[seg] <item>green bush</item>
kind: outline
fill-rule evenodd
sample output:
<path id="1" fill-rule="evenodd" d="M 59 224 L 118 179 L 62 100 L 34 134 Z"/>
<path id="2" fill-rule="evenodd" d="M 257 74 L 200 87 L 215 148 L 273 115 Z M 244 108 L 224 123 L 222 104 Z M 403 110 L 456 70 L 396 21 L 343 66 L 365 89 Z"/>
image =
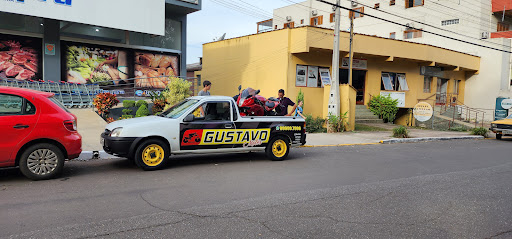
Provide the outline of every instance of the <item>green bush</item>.
<path id="1" fill-rule="evenodd" d="M 135 107 L 135 101 L 133 100 L 124 100 L 123 102 L 123 106 L 124 108 L 128 108 Z"/>
<path id="2" fill-rule="evenodd" d="M 148 104 L 147 102 L 143 100 L 140 100 L 136 102 L 135 107 L 139 108 L 143 105 L 145 105 L 147 109 L 148 105 Z"/>
<path id="3" fill-rule="evenodd" d="M 192 92 L 190 90 L 191 85 L 192 87 L 192 83 L 188 81 L 181 79 L 182 78 L 171 77 L 169 82 L 166 88 L 162 93 L 165 98 L 166 106 L 164 110 L 165 110 L 178 103 L 191 96 Z"/>
<path id="4" fill-rule="evenodd" d="M 329 132 L 341 132 L 345 131 L 345 121 L 347 120 L 348 116 L 347 117 L 348 111 L 343 114 L 339 116 L 333 115 L 334 114 L 329 114 L 327 121 L 328 123 Z"/>
<path id="5" fill-rule="evenodd" d="M 144 104 L 140 106 L 136 113 L 136 117 L 142 117 L 147 116 L 149 115 L 149 111 L 146 105 L 145 106 Z"/>
<path id="6" fill-rule="evenodd" d="M 314 118 L 312 115 L 308 114 L 306 117 L 305 122 L 306 120 L 306 131 L 309 133 L 322 133 L 326 132 L 326 130 L 323 126 L 325 122 L 325 119 L 318 117 Z"/>
<path id="7" fill-rule="evenodd" d="M 478 135 L 483 136 L 487 138 L 488 136 L 488 129 L 481 127 L 476 127 L 478 128 L 474 128 L 471 130 L 471 134 L 474 135 Z"/>
<path id="8" fill-rule="evenodd" d="M 300 88 L 298 95 L 297 96 L 296 102 L 298 105 L 299 100 L 300 101 L 304 102 L 304 94 L 301 90 Z M 304 104 L 303 107 L 304 109 Z"/>
<path id="9" fill-rule="evenodd" d="M 122 110 L 123 114 L 124 115 L 131 115 L 133 111 L 130 109 L 124 109 Z M 123 103 L 124 105 L 124 102 Z"/>
<path id="10" fill-rule="evenodd" d="M 382 96 L 378 95 L 373 97 L 372 98 L 368 104 L 368 106 L 371 112 L 383 119 L 389 122 L 393 122 L 395 119 L 399 109 L 397 106 L 399 100 L 393 99 L 388 95 L 389 96 Z"/>
<path id="11" fill-rule="evenodd" d="M 409 133 L 406 127 L 402 126 L 399 126 L 393 129 L 393 137 L 398 138 L 407 138 L 409 137 L 408 133 Z"/>

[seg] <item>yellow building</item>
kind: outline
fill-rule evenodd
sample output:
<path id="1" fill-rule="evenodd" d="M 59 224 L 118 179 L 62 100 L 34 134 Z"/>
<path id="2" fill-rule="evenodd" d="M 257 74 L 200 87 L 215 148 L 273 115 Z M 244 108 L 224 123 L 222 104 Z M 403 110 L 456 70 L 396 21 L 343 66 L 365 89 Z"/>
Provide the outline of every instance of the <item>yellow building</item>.
<path id="1" fill-rule="evenodd" d="M 333 30 L 309 26 L 297 28 L 279 30 L 203 44 L 203 58 L 202 79 L 213 82 L 211 93 L 217 95 L 236 95 L 238 85 L 260 89 L 263 97 L 277 96 L 278 89 L 284 89 L 287 97 L 294 100 L 301 89 L 305 96 L 304 108 L 305 114 L 326 117 L 329 87 L 323 87 L 319 71 L 329 71 L 332 75 Z M 409 109 L 422 100 L 430 100 L 434 103 L 442 96 L 451 98 L 455 97 L 463 104 L 465 80 L 473 74 L 477 74 L 480 66 L 480 58 L 475 56 L 433 46 L 365 35 L 356 34 L 354 38 L 354 60 L 353 87 L 343 84 L 348 82 L 347 60 L 349 45 L 349 32 L 340 32 L 340 48 L 341 56 L 340 67 L 341 101 L 342 113 L 348 111 L 353 123 L 355 112 L 355 104 L 367 104 L 372 96 L 391 93 L 394 98 L 400 99 L 400 106 L 399 116 L 395 123 L 406 124 Z"/>

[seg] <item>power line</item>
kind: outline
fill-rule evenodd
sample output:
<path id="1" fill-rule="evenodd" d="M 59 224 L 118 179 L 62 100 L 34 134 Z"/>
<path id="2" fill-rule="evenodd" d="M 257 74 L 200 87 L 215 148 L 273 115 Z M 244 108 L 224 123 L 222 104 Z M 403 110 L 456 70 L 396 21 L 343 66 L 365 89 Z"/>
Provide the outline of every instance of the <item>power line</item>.
<path id="1" fill-rule="evenodd" d="M 502 50 L 497 48 L 487 46 L 463 40 L 448 36 L 425 30 L 419 29 L 412 27 L 412 29 L 413 29 L 425 32 L 434 35 L 461 42 L 469 44 L 494 50 L 508 53 L 512 53 L 511 51 Z M 346 7 L 331 3 L 324 0 L 317 0 L 317 1 L 344 9 L 349 11 L 354 12 L 375 18 L 384 21 L 388 22 L 405 27 L 409 27 L 404 24 L 403 24 L 393 21 L 379 17 L 369 14 L 360 12 L 360 11 L 355 10 L 347 8 Z M 414 20 L 412 21 L 417 22 L 420 24 L 427 25 L 430 25 Z M 389 14 L 393 15 L 394 14 L 388 13 Z"/>

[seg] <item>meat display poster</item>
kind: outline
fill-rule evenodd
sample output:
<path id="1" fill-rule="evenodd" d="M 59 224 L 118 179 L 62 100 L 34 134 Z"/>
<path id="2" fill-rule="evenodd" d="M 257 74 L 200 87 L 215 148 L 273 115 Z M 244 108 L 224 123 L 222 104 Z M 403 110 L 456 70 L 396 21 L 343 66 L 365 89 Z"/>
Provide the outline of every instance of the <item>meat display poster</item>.
<path id="1" fill-rule="evenodd" d="M 169 81 L 169 77 L 174 77 L 179 76 L 179 60 L 177 56 L 169 55 L 156 54 L 141 52 L 135 52 L 135 86 L 137 87 L 153 89 L 164 89 L 167 85 Z"/>
<path id="2" fill-rule="evenodd" d="M 102 86 L 126 85 L 129 82 L 125 82 L 129 77 L 128 72 L 127 51 L 105 47 L 93 47 L 68 44 L 66 51 L 66 78 L 67 82 L 85 84 L 97 83 Z"/>
<path id="3" fill-rule="evenodd" d="M 41 39 L 35 38 L 13 36 L 0 34 L 0 79 L 7 79 L 30 80 L 37 80 L 42 79 L 40 63 L 42 43 Z"/>

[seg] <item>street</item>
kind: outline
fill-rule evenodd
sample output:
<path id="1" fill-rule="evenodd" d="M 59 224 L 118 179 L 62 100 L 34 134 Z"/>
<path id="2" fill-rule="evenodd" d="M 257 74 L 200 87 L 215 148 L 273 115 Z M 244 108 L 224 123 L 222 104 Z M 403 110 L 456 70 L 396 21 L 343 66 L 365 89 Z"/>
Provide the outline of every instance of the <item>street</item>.
<path id="1" fill-rule="evenodd" d="M 144 172 L 126 159 L 66 162 L 63 175 L 57 179 L 46 181 L 31 181 L 23 177 L 17 169 L 0 169 L 0 238 L 247 238 L 512 238 L 512 173 L 511 140 L 467 140 L 401 144 L 335 147 L 293 148 L 287 160 L 279 162 L 269 161 L 262 153 L 230 154 L 203 156 L 176 156 L 165 170 Z"/>

